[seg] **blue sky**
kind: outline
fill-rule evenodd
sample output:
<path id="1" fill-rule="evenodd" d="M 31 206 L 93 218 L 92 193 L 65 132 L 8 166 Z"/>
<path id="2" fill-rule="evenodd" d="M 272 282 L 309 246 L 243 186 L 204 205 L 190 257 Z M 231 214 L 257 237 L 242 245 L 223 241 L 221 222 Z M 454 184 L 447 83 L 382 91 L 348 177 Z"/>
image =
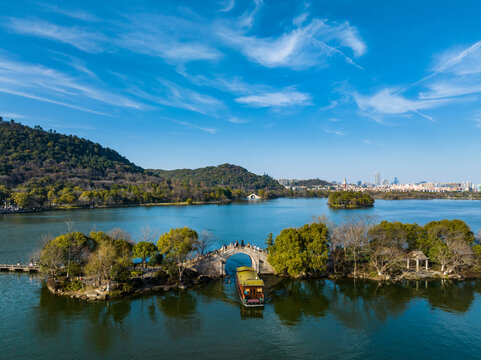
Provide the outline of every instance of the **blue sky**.
<path id="1" fill-rule="evenodd" d="M 243 166 L 256 173 L 267 173 L 277 178 L 305 178 L 318 177 L 329 180 L 373 180 L 373 172 L 380 172 L 383 179 L 397 177 L 402 181 L 481 181 L 479 158 L 481 151 L 481 3 L 477 1 L 326 1 L 221 0 L 217 1 L 85 1 L 68 2 L 6 1 L 0 3 L 0 113 L 5 118 L 81 136 L 110 147 L 145 168 L 192 168 L 229 162 Z"/>

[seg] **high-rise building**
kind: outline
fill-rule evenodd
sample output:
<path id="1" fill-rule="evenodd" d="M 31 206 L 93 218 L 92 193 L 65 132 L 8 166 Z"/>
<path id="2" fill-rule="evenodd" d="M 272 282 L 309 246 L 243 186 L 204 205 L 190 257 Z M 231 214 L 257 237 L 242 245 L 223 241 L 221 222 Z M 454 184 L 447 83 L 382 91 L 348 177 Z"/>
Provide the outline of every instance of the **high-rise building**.
<path id="1" fill-rule="evenodd" d="M 389 185 L 389 180 L 388 179 L 384 179 L 382 183 L 383 186 L 385 186 Z"/>
<path id="2" fill-rule="evenodd" d="M 381 184 L 381 178 L 380 173 L 374 173 L 374 182 L 375 186 L 380 186 Z"/>
<path id="3" fill-rule="evenodd" d="M 395 185 L 399 184 L 399 181 L 397 177 L 394 177 L 393 182 L 394 186 Z"/>

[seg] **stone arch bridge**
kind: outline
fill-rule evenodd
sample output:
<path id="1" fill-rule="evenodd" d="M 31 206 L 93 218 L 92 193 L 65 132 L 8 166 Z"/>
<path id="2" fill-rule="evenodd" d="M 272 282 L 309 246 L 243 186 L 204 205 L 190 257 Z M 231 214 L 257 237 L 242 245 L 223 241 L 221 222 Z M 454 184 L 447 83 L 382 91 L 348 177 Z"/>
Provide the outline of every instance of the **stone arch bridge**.
<path id="1" fill-rule="evenodd" d="M 221 277 L 226 275 L 225 268 L 225 264 L 230 257 L 236 254 L 245 254 L 250 257 L 252 266 L 258 274 L 274 274 L 274 270 L 267 260 L 268 253 L 262 249 L 238 245 L 238 246 L 231 244 L 220 249 L 209 252 L 194 259 L 189 267 L 202 274 L 212 277 Z"/>

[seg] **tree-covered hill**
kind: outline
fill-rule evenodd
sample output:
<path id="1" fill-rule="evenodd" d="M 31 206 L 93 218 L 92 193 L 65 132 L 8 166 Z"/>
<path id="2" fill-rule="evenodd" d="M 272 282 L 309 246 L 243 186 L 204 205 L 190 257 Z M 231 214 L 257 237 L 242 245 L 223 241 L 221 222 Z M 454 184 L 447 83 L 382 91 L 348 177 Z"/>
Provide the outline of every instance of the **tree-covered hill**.
<path id="1" fill-rule="evenodd" d="M 252 190 L 281 190 L 283 187 L 274 179 L 266 174 L 261 176 L 250 172 L 242 167 L 230 164 L 224 164 L 217 166 L 211 166 L 202 168 L 194 169 L 162 170 L 148 170 L 158 175 L 163 178 L 181 182 L 184 185 L 189 185 L 198 186 L 203 185 L 208 187 L 225 186 L 233 189 Z"/>
<path id="2" fill-rule="evenodd" d="M 79 206 L 84 207 L 169 203 L 200 203 L 216 201 L 222 203 L 245 198 L 248 194 L 254 191 L 265 198 L 284 196 L 282 188 L 275 180 L 266 175 L 261 176 L 253 174 L 241 167 L 227 164 L 193 170 L 149 171 L 137 166 L 115 151 L 88 140 L 72 135 L 64 135 L 51 131 L 44 131 L 39 125 L 32 128 L 13 121 L 0 121 L 0 212 L 13 211 L 17 209 L 38 209 Z"/>
<path id="3" fill-rule="evenodd" d="M 85 179 L 92 180 L 116 180 L 124 177 L 128 174 L 137 174 L 142 173 L 143 169 L 135 165 L 115 151 L 88 140 L 72 135 L 64 135 L 51 131 L 47 132 L 38 126 L 32 128 L 13 121 L 3 121 L 0 116 L 0 184 L 15 186 L 29 181 L 47 177 L 53 180 Z"/>

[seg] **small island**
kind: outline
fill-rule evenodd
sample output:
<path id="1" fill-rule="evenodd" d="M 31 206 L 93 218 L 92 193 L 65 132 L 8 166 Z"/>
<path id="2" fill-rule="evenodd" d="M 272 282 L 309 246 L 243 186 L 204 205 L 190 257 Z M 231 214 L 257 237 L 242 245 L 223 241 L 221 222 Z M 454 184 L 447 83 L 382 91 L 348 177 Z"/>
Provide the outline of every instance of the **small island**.
<path id="1" fill-rule="evenodd" d="M 153 241 L 155 234 L 145 229 L 137 243 L 133 242 L 130 234 L 120 229 L 115 229 L 109 232 L 93 231 L 87 235 L 80 232 L 70 232 L 56 237 L 48 241 L 39 252 L 38 257 L 41 272 L 46 275 L 47 288 L 53 293 L 88 300 L 104 300 L 161 290 L 184 289 L 209 279 L 186 267 L 194 252 L 202 253 L 212 240 L 211 234 L 203 233 L 200 237 L 194 230 L 184 227 L 172 229 L 159 237 L 156 245 Z"/>
<path id="2" fill-rule="evenodd" d="M 328 199 L 328 203 L 329 207 L 334 208 L 355 209 L 359 208 L 372 207 L 374 204 L 374 198 L 368 192 L 342 191 L 330 192 Z"/>

